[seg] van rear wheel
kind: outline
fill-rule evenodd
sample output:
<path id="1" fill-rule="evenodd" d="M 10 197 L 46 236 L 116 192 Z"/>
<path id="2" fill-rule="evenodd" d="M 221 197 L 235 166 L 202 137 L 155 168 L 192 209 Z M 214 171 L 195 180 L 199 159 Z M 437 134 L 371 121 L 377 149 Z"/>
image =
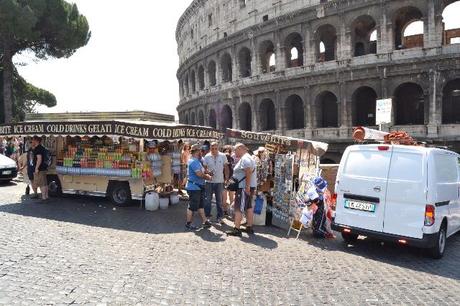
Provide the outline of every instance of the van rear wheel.
<path id="1" fill-rule="evenodd" d="M 355 244 L 358 239 L 359 234 L 348 233 L 342 232 L 341 234 L 344 241 L 348 244 Z"/>
<path id="2" fill-rule="evenodd" d="M 129 187 L 129 184 L 124 182 L 120 182 L 113 184 L 109 189 L 109 195 L 108 193 L 109 198 L 113 204 L 120 207 L 124 207 L 129 205 L 132 199 L 131 196 L 131 191 Z"/>
<path id="3" fill-rule="evenodd" d="M 443 256 L 445 251 L 446 245 L 447 236 L 446 233 L 446 227 L 444 223 L 437 235 L 437 241 L 436 246 L 432 247 L 434 248 L 429 249 L 429 252 L 432 258 L 437 259 L 441 259 Z"/>

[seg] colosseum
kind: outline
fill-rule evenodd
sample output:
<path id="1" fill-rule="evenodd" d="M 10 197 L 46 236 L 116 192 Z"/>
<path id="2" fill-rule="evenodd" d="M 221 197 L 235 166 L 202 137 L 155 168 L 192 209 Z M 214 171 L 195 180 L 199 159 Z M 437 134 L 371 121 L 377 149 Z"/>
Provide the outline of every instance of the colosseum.
<path id="1" fill-rule="evenodd" d="M 393 98 L 392 122 L 387 128 L 393 130 L 405 130 L 420 141 L 449 146 L 460 152 L 460 25 L 448 25 L 442 16 L 456 4 L 450 0 L 194 0 L 179 20 L 176 32 L 180 65 L 177 74 L 180 90 L 179 119 L 181 123 L 205 125 L 221 129 L 232 128 L 273 133 L 328 142 L 331 149 L 323 162 L 338 162 L 343 149 L 352 142 L 351 136 L 354 125 L 375 126 L 376 99 Z"/>

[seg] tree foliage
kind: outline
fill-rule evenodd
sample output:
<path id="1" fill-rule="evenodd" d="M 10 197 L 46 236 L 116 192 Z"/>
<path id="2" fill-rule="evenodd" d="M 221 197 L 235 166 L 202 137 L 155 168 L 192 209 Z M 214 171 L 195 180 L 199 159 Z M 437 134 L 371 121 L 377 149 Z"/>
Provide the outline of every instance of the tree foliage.
<path id="1" fill-rule="evenodd" d="M 11 122 L 13 113 L 13 90 L 14 68 L 12 57 L 19 52 L 27 50 L 33 51 L 37 57 L 44 59 L 51 57 L 59 58 L 72 56 L 80 48 L 87 44 L 91 36 L 88 23 L 85 17 L 79 13 L 77 6 L 62 0 L 0 0 L 0 52 L 2 56 L 2 63 L 4 79 L 3 91 L 5 115 L 5 122 Z"/>

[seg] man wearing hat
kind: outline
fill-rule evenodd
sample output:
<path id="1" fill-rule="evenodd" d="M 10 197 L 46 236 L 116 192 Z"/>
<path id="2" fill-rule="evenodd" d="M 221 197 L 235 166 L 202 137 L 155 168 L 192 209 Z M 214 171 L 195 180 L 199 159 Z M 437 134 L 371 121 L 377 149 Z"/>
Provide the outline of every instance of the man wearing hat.
<path id="1" fill-rule="evenodd" d="M 194 212 L 198 212 L 202 220 L 202 227 L 208 228 L 212 225 L 206 218 L 204 211 L 205 197 L 205 188 L 206 180 L 211 181 L 213 177 L 205 173 L 205 170 L 201 162 L 202 157 L 201 152 L 201 145 L 196 144 L 191 147 L 191 157 L 187 165 L 188 173 L 188 179 L 186 189 L 189 196 L 189 203 L 187 211 L 186 229 L 191 230 L 196 230 L 197 228 L 192 224 Z"/>
<path id="2" fill-rule="evenodd" d="M 313 231 L 314 237 L 319 238 L 323 238 L 328 237 L 328 232 L 326 226 L 327 219 L 326 217 L 324 201 L 324 193 L 327 188 L 327 183 L 322 177 L 318 177 L 313 180 L 313 187 L 307 192 L 315 197 L 317 209 L 313 217 Z"/>

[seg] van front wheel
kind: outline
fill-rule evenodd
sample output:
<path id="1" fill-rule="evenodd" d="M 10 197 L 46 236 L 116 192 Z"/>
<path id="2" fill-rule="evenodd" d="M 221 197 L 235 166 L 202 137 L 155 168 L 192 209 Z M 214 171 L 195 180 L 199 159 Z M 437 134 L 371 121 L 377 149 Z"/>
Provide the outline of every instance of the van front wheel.
<path id="1" fill-rule="evenodd" d="M 342 232 L 341 234 L 344 241 L 348 244 L 354 244 L 358 240 L 358 236 L 357 234 L 349 233 Z"/>
<path id="2" fill-rule="evenodd" d="M 429 249 L 429 252 L 432 258 L 437 259 L 441 259 L 443 256 L 445 251 L 446 245 L 447 236 L 446 233 L 446 227 L 447 226 L 443 225 L 437 235 L 437 242 L 435 246 L 433 248 Z"/>

